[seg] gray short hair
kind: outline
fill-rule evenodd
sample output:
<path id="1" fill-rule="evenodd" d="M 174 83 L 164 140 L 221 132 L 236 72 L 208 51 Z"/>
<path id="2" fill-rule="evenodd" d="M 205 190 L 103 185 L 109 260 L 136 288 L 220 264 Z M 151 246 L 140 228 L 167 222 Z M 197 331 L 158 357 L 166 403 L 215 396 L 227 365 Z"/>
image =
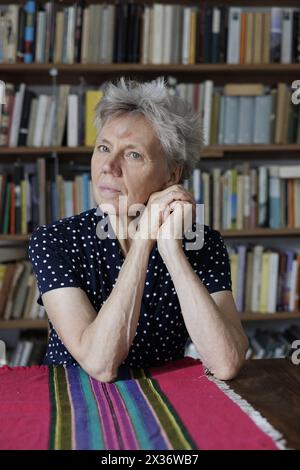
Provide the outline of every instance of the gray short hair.
<path id="1" fill-rule="evenodd" d="M 125 113 L 142 114 L 150 123 L 159 140 L 170 166 L 178 164 L 183 165 L 182 178 L 188 178 L 199 161 L 203 143 L 203 127 L 200 113 L 194 111 L 192 105 L 187 101 L 176 95 L 170 93 L 164 78 L 160 77 L 150 82 L 140 82 L 122 77 L 115 84 L 111 81 L 106 83 L 103 89 L 104 95 L 100 100 L 95 108 L 95 118 L 94 123 L 98 133 L 108 118 L 120 116 Z"/>

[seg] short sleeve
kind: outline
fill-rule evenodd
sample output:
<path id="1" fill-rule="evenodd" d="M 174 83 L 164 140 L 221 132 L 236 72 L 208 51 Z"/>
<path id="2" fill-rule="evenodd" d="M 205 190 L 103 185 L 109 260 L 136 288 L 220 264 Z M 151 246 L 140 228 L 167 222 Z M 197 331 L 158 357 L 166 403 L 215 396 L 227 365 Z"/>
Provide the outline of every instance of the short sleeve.
<path id="1" fill-rule="evenodd" d="M 199 277 L 210 294 L 220 291 L 228 290 L 232 291 L 230 262 L 227 249 L 223 239 L 219 231 L 211 229 L 207 226 L 205 226 L 204 233 L 204 243 L 202 249 L 193 253 L 192 258 L 192 265 L 194 270 L 199 276 Z"/>
<path id="2" fill-rule="evenodd" d="M 40 295 L 37 300 L 38 304 L 43 305 L 41 296 L 46 292 L 55 289 L 65 287 L 78 287 L 82 288 L 82 283 L 79 276 L 78 267 L 70 246 L 67 239 L 63 237 L 59 231 L 55 233 L 55 228 L 44 225 L 37 228 L 33 233 L 30 239 L 28 251 L 29 258 L 32 264 L 33 270 L 36 276 Z"/>

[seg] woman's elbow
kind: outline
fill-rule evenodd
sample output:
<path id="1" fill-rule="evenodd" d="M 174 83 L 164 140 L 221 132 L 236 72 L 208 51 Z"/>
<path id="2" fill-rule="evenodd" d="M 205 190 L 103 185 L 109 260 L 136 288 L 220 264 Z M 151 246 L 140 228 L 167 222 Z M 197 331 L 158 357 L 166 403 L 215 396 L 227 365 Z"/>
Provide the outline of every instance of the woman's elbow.
<path id="1" fill-rule="evenodd" d="M 237 377 L 240 370 L 244 362 L 244 358 L 239 364 L 232 365 L 225 367 L 219 371 L 215 371 L 214 375 L 217 379 L 226 381 L 231 380 L 232 380 Z"/>
<path id="2" fill-rule="evenodd" d="M 234 357 L 225 364 L 221 369 L 216 371 L 214 375 L 217 379 L 222 380 L 232 380 L 237 377 L 245 361 L 246 354 L 248 347 L 248 340 L 247 337 L 244 343 L 240 350 L 235 352 Z"/>
<path id="3" fill-rule="evenodd" d="M 117 373 L 112 371 L 107 371 L 89 370 L 91 371 L 87 371 L 87 372 L 91 377 L 100 382 L 109 383 L 113 382 L 115 381 L 117 377 Z"/>

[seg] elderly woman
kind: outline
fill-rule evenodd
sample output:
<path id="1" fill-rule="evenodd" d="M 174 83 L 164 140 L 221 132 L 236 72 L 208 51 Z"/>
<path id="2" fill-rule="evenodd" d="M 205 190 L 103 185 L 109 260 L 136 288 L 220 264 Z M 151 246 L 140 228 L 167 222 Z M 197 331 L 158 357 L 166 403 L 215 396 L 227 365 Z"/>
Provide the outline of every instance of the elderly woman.
<path id="1" fill-rule="evenodd" d="M 91 163 L 93 193 L 98 207 L 79 214 L 36 229 L 30 239 L 29 254 L 38 282 L 40 293 L 38 303 L 44 305 L 49 319 L 50 333 L 45 360 L 46 364 L 80 365 L 90 376 L 107 383 L 115 379 L 120 365 L 147 367 L 164 363 L 184 356 L 186 342 L 190 337 L 206 367 L 219 379 L 231 379 L 237 374 L 244 360 L 247 344 L 231 292 L 230 267 L 227 251 L 220 233 L 204 224 L 204 242 L 201 249 L 191 250 L 185 247 L 184 206 L 195 209 L 195 202 L 191 194 L 179 183 L 189 175 L 199 159 L 202 141 L 201 120 L 188 103 L 176 96 L 170 94 L 162 78 L 144 84 L 121 78 L 117 83 L 107 83 L 105 94 L 96 107 L 97 137 Z M 108 219 L 110 227 L 106 237 L 99 236 L 101 223 L 106 224 Z M 137 205 L 146 207 L 138 216 L 129 210 Z M 132 221 L 138 221 L 132 231 Z"/>

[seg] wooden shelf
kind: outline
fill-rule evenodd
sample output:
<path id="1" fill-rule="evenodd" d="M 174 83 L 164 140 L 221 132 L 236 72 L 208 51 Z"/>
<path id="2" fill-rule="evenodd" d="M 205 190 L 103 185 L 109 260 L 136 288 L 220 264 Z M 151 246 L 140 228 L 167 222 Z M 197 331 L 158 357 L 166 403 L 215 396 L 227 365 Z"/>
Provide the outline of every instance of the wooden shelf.
<path id="1" fill-rule="evenodd" d="M 258 229 L 240 230 L 220 230 L 221 235 L 225 238 L 236 238 L 259 237 L 289 237 L 300 236 L 300 228 L 273 229 L 265 228 L 256 228 Z M 0 235 L 0 242 L 5 241 L 28 242 L 31 234 L 19 235 Z"/>
<path id="2" fill-rule="evenodd" d="M 287 320 L 291 320 L 295 319 L 300 320 L 300 311 L 291 312 L 287 311 L 287 312 L 266 313 L 252 312 L 244 312 L 240 314 L 241 322 L 262 321 L 268 321 Z"/>
<path id="3" fill-rule="evenodd" d="M 272 237 L 276 236 L 280 237 L 285 236 L 300 236 L 300 228 L 285 228 L 281 229 L 261 228 L 255 228 L 257 229 L 241 230 L 220 230 L 220 232 L 224 238 L 231 238 L 240 237 L 244 238 L 249 237 L 268 237 L 272 236 Z"/>
<path id="4" fill-rule="evenodd" d="M 271 74 L 285 72 L 294 72 L 299 74 L 299 64 L 295 63 L 287 64 L 276 63 L 266 64 L 235 64 L 219 63 L 215 64 L 211 63 L 181 64 L 153 64 L 131 63 L 118 63 L 102 64 L 98 63 L 80 64 L 76 63 L 72 64 L 54 63 L 41 64 L 39 63 L 26 64 L 20 63 L 0 63 L 0 73 L 5 72 L 18 73 L 22 74 L 28 70 L 32 73 L 48 72 L 55 68 L 58 72 L 67 72 L 71 74 L 78 73 L 86 73 L 97 72 L 101 73 L 122 72 L 145 72 L 150 71 L 159 72 L 173 72 L 200 73 L 204 72 L 217 73 L 234 73 L 238 74 L 243 73 L 254 73 L 256 74 L 267 73 Z"/>
<path id="5" fill-rule="evenodd" d="M 6 235 L 0 234 L 0 241 L 8 241 L 23 242 L 27 242 L 29 239 L 30 235 L 29 234 L 23 235 L 25 234 L 10 235 Z"/>
<path id="6" fill-rule="evenodd" d="M 259 144 L 254 145 L 222 145 L 208 146 L 204 148 L 201 157 L 204 159 L 212 159 L 216 158 L 221 159 L 227 159 L 230 155 L 230 158 L 248 159 L 251 154 L 251 159 L 256 158 L 280 158 L 284 155 L 290 158 L 300 158 L 300 144 L 286 144 L 282 145 L 274 144 L 265 145 Z M 34 158 L 43 155 L 57 154 L 59 156 L 88 156 L 90 158 L 94 149 L 92 146 L 63 147 L 56 147 L 0 147 L 0 157 L 8 155 L 11 160 L 11 155 L 20 156 L 20 159 L 33 156 Z"/>
<path id="7" fill-rule="evenodd" d="M 155 78 L 158 75 L 165 75 L 174 74 L 180 80 L 185 80 L 191 77 L 191 81 L 200 80 L 213 79 L 216 85 L 225 83 L 229 81 L 242 83 L 240 82 L 258 81 L 267 84 L 274 84 L 279 81 L 283 81 L 290 84 L 292 80 L 299 78 L 299 64 L 283 64 L 279 63 L 265 64 L 212 64 L 208 63 L 202 64 L 143 64 L 139 63 L 87 64 L 67 64 L 55 63 L 39 64 L 35 63 L 31 64 L 14 63 L 16 64 L 0 63 L 0 76 L 4 81 L 19 83 L 21 78 L 23 82 L 33 85 L 42 83 L 46 85 L 52 83 L 51 72 L 54 68 L 57 72 L 57 84 L 65 83 L 67 79 L 69 84 L 79 84 L 80 78 L 84 76 L 85 84 L 90 85 L 100 84 L 105 81 L 123 75 L 135 78 L 139 77 L 145 79 Z"/>
<path id="8" fill-rule="evenodd" d="M 42 320 L 41 320 L 19 319 L 21 320 L 0 320 L 0 329 L 43 329 L 43 330 L 47 329 L 48 325 L 48 321 L 44 319 Z"/>
<path id="9" fill-rule="evenodd" d="M 248 312 L 241 313 L 240 316 L 242 322 L 261 321 L 266 321 L 289 320 L 300 320 L 300 311 L 298 312 L 286 312 L 270 313 Z M 20 319 L 22 320 L 0 320 L 0 330 L 3 329 L 43 329 L 43 330 L 48 328 L 48 321 L 44 319 L 40 320 Z"/>

